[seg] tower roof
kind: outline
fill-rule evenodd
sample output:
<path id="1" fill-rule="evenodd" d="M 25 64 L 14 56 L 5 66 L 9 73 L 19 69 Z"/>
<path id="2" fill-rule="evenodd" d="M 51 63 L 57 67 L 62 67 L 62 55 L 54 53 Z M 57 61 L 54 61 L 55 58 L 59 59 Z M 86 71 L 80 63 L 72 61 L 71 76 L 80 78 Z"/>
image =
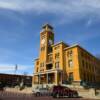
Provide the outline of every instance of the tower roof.
<path id="1" fill-rule="evenodd" d="M 46 23 L 48 24 L 44 24 L 42 27 L 42 28 L 46 28 L 46 27 L 51 29 L 52 31 L 53 29 L 53 28 L 50 24 Z"/>

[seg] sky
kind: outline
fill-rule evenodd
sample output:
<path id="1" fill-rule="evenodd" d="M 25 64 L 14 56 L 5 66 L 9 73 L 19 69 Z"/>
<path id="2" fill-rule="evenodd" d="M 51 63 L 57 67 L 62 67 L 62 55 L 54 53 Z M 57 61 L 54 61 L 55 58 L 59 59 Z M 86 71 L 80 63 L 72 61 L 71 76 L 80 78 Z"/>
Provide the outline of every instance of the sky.
<path id="1" fill-rule="evenodd" d="M 100 55 L 100 0 L 0 0 L 0 73 L 7 73 L 14 74 L 15 72 L 15 67 L 17 63 L 18 68 L 16 73 L 18 74 L 22 74 L 26 73 L 30 75 L 32 75 L 34 66 L 34 59 L 38 57 L 39 53 L 40 37 L 40 32 L 43 24 L 47 23 L 51 24 L 54 28 L 55 38 L 55 43 L 63 40 L 65 42 L 71 45 L 76 44 L 76 43 L 80 45 L 88 51 L 94 55 Z"/>

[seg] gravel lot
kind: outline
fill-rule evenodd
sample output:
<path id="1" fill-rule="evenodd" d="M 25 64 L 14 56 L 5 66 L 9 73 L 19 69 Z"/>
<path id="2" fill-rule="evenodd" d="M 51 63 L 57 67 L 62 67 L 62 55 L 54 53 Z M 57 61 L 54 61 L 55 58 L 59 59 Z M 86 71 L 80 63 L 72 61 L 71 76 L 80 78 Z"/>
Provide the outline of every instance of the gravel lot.
<path id="1" fill-rule="evenodd" d="M 31 94 L 26 94 L 18 93 L 4 92 L 0 92 L 0 100 L 58 100 L 56 99 L 55 99 L 50 96 L 48 96 L 36 97 Z M 59 100 L 94 100 L 96 99 L 91 99 L 77 98 L 59 98 Z"/>

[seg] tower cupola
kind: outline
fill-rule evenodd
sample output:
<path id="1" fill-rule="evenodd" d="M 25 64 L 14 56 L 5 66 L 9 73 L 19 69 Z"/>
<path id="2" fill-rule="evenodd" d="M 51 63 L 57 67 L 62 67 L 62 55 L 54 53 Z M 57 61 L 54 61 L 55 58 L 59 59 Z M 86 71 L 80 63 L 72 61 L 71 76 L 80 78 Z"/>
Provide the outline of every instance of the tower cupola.
<path id="1" fill-rule="evenodd" d="M 49 31 L 53 33 L 53 27 L 49 24 L 44 24 L 42 27 L 42 31 L 40 32 Z"/>

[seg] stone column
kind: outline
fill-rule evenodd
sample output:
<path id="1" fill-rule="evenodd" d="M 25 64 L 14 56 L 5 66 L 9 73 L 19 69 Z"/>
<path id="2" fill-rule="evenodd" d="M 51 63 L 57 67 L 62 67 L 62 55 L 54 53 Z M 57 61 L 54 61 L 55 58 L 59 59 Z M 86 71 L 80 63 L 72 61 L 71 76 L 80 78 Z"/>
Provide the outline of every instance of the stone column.
<path id="1" fill-rule="evenodd" d="M 35 78 L 34 80 L 35 76 L 35 74 L 32 78 L 32 84 L 35 84 Z"/>
<path id="2" fill-rule="evenodd" d="M 34 87 L 35 82 L 35 78 L 34 80 L 35 74 L 32 78 L 32 87 Z"/>
<path id="3" fill-rule="evenodd" d="M 47 85 L 48 83 L 48 72 L 47 74 Z"/>
<path id="4" fill-rule="evenodd" d="M 63 75 L 62 74 L 64 73 L 60 72 L 61 76 L 60 77 L 60 82 L 62 85 L 62 81 L 63 77 L 62 79 Z"/>
<path id="5" fill-rule="evenodd" d="M 55 84 L 58 85 L 58 72 L 56 70 L 55 75 Z"/>
<path id="6" fill-rule="evenodd" d="M 40 86 L 40 75 L 39 73 L 38 80 Z"/>

